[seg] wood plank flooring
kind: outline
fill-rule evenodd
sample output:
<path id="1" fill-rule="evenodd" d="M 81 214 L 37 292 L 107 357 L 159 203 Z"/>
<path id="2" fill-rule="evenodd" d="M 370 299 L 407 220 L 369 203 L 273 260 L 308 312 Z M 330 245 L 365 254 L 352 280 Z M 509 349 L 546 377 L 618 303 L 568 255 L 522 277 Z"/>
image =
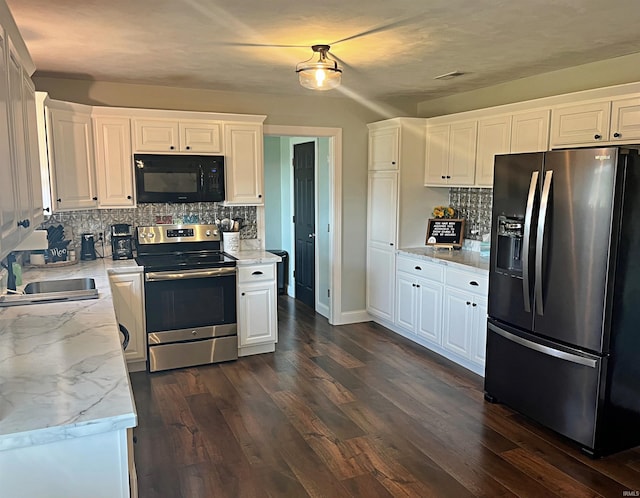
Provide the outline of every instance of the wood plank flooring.
<path id="1" fill-rule="evenodd" d="M 324 318 L 286 296 L 279 299 L 279 340 L 276 353 L 253 356 L 227 363 L 154 374 L 135 373 L 131 376 L 139 420 L 135 450 L 140 498 L 261 497 L 462 497 L 475 496 L 498 497 L 611 497 L 636 496 L 640 488 L 640 449 L 635 449 L 595 461 L 583 456 L 571 443 L 502 406 L 484 402 L 481 378 L 373 323 L 331 327 Z"/>

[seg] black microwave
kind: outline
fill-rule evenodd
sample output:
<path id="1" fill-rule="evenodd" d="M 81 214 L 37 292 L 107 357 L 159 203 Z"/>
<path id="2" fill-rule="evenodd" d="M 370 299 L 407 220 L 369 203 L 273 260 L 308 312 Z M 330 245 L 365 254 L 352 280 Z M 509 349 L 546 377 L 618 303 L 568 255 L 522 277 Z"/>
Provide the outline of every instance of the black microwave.
<path id="1" fill-rule="evenodd" d="M 224 173 L 224 156 L 180 155 L 134 154 L 134 163 L 137 203 L 180 203 L 203 202 L 219 202 L 225 200 Z"/>

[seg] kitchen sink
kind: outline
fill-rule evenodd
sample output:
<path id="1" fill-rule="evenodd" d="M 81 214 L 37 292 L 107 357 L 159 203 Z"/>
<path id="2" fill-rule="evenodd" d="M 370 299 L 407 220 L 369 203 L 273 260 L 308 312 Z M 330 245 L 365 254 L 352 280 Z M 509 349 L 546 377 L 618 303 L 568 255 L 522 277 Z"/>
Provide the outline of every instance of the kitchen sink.
<path id="1" fill-rule="evenodd" d="M 94 278 L 78 278 L 76 279 L 68 279 L 33 282 L 26 285 L 22 294 L 8 294 L 4 296 L 0 296 L 0 307 L 57 302 L 92 299 L 99 298 Z"/>

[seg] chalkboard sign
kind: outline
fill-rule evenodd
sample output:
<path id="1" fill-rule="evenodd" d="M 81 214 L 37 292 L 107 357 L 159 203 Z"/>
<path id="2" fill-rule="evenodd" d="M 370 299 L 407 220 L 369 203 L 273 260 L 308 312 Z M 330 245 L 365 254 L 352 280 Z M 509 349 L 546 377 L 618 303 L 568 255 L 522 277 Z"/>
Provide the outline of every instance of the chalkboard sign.
<path id="1" fill-rule="evenodd" d="M 429 219 L 428 222 L 426 238 L 426 245 L 449 247 L 462 247 L 464 235 L 464 219 Z"/>

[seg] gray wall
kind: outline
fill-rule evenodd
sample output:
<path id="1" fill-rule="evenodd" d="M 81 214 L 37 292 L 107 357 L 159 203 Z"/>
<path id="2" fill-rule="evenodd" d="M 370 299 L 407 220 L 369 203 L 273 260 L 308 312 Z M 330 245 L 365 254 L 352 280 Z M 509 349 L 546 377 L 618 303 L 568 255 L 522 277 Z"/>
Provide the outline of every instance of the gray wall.
<path id="1" fill-rule="evenodd" d="M 281 249 L 282 241 L 282 219 L 281 182 L 280 180 L 282 159 L 281 161 L 280 141 L 279 137 L 270 137 L 268 136 L 264 138 L 264 150 L 265 194 L 264 208 L 265 230 L 264 240 L 266 249 Z"/>

